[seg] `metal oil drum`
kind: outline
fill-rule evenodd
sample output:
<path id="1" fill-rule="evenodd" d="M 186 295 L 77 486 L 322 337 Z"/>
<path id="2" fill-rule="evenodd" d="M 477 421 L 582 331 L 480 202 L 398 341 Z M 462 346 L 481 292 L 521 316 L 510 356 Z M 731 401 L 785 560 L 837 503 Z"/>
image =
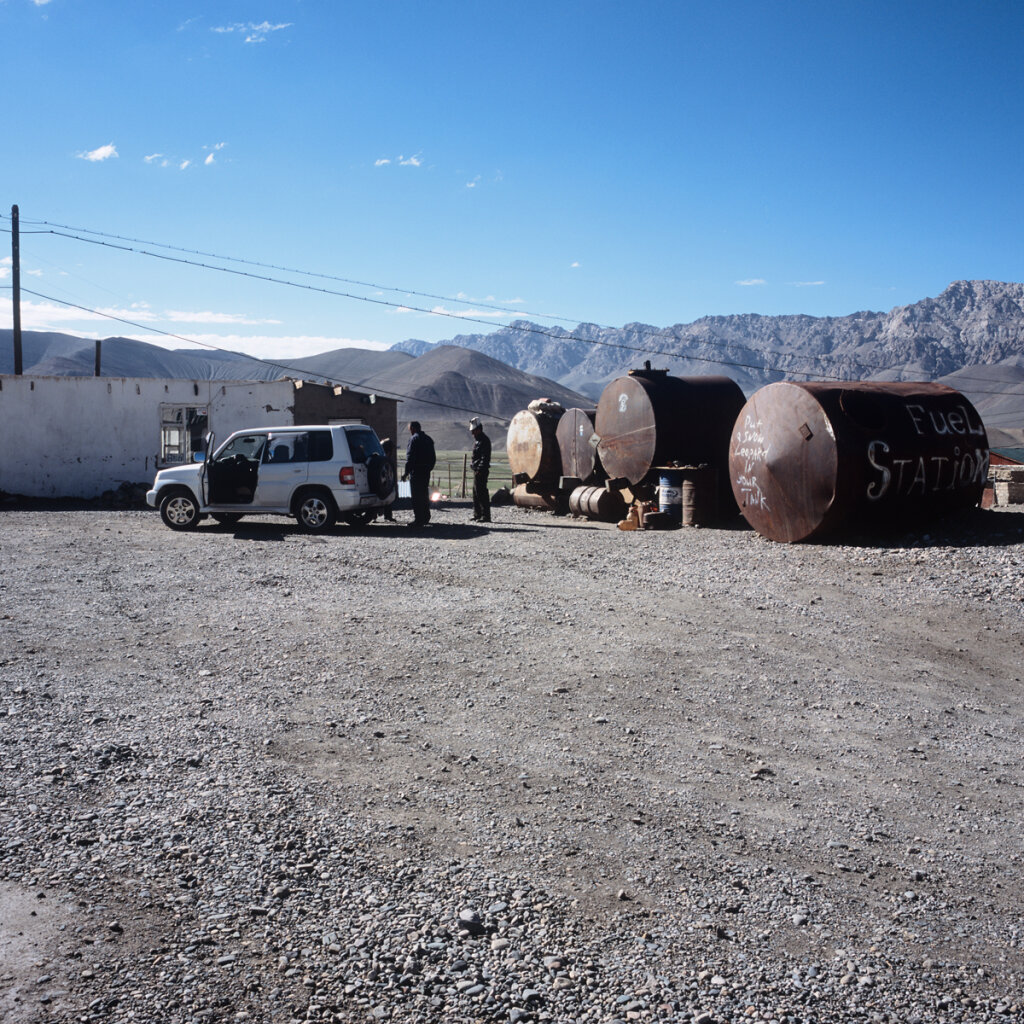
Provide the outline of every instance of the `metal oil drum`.
<path id="1" fill-rule="evenodd" d="M 626 504 L 619 492 L 596 486 L 584 486 L 574 489 L 569 496 L 568 507 L 571 514 L 602 522 L 618 522 L 626 514 Z"/>
<path id="2" fill-rule="evenodd" d="M 556 487 L 561 471 L 561 457 L 556 434 L 559 416 L 527 409 L 516 413 L 511 422 L 507 436 L 507 449 L 512 477 L 518 483 L 549 483 Z"/>
<path id="3" fill-rule="evenodd" d="M 948 512 L 977 506 L 981 498 L 989 462 L 988 439 L 982 420 L 970 402 L 959 392 L 938 383 L 874 382 L 776 382 L 757 391 L 745 405 L 736 421 L 729 452 L 729 479 L 740 510 L 752 527 L 768 539 L 784 542 L 818 539 L 848 531 L 931 520 Z"/>
<path id="4" fill-rule="evenodd" d="M 607 475 L 613 479 L 623 478 L 635 485 L 650 479 L 656 466 L 706 464 L 717 470 L 720 483 L 719 509 L 723 514 L 735 508 L 727 470 L 729 445 L 733 424 L 744 403 L 743 393 L 734 380 L 723 376 L 673 377 L 662 371 L 645 368 L 613 381 L 603 391 L 597 407 L 595 429 L 600 438 L 598 452 Z"/>
<path id="5" fill-rule="evenodd" d="M 683 526 L 710 526 L 719 521 L 718 504 L 718 475 L 712 467 L 706 465 L 685 467 L 680 472 L 682 480 L 680 491 L 681 517 L 680 521 Z"/>
<path id="6" fill-rule="evenodd" d="M 577 479 L 584 485 L 603 477 L 600 461 L 597 455 L 597 437 L 594 430 L 594 419 L 597 411 L 578 408 L 569 408 L 557 423 L 556 434 L 561 460 L 561 472 L 564 477 Z"/>

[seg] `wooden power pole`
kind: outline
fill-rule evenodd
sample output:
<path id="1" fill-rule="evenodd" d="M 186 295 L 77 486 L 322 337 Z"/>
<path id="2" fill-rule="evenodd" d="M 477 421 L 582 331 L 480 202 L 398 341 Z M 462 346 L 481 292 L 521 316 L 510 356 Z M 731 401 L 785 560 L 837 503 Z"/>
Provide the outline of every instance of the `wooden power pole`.
<path id="1" fill-rule="evenodd" d="M 22 336 L 20 302 L 20 251 L 19 228 L 19 210 L 17 205 L 12 205 L 12 287 L 14 375 L 19 375 L 23 374 L 22 349 Z"/>

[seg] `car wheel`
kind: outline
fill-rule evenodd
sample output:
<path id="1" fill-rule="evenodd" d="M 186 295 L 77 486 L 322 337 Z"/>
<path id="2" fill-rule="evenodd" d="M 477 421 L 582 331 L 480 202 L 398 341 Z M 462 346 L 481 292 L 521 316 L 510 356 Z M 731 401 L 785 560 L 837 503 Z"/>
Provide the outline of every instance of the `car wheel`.
<path id="1" fill-rule="evenodd" d="M 243 517 L 243 513 L 213 513 L 212 518 L 221 525 L 233 525 L 240 521 Z"/>
<path id="2" fill-rule="evenodd" d="M 367 463 L 367 471 L 369 487 L 378 498 L 383 499 L 387 498 L 395 488 L 395 472 L 393 464 L 390 460 L 376 454 L 371 456 Z"/>
<path id="3" fill-rule="evenodd" d="M 326 531 L 334 524 L 336 517 L 336 509 L 332 498 L 324 493 L 311 491 L 303 494 L 297 499 L 295 507 L 295 516 L 300 529 L 309 533 L 318 533 Z"/>
<path id="4" fill-rule="evenodd" d="M 160 505 L 160 513 L 162 520 L 169 528 L 182 531 L 194 529 L 200 521 L 199 506 L 191 492 L 185 488 L 175 488 L 162 498 Z"/>
<path id="5" fill-rule="evenodd" d="M 363 526 L 367 525 L 375 520 L 378 513 L 378 509 L 361 509 L 346 512 L 342 514 L 343 520 L 351 526 Z"/>

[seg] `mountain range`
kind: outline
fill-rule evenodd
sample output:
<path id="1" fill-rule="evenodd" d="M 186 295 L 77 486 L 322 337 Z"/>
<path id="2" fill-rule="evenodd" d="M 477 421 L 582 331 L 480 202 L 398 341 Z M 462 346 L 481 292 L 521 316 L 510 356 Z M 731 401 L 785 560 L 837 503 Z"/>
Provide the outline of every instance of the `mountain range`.
<path id="1" fill-rule="evenodd" d="M 488 334 L 458 335 L 443 344 L 470 348 L 540 377 L 548 377 L 595 400 L 608 382 L 647 359 L 677 375 L 725 374 L 736 380 L 747 395 L 768 383 L 783 379 L 941 380 L 966 393 L 992 427 L 1024 428 L 1024 284 L 987 281 L 957 281 L 936 297 L 883 312 L 863 311 L 840 317 L 737 315 L 705 317 L 691 323 L 662 328 L 634 322 L 618 329 L 583 323 L 571 330 L 519 321 Z M 413 340 L 400 343 L 393 348 L 420 356 L 431 348 L 430 343 Z"/>
<path id="2" fill-rule="evenodd" d="M 422 420 L 442 446 L 465 443 L 465 421 L 476 412 L 497 427 L 535 397 L 550 397 L 569 405 L 593 406 L 607 383 L 647 360 L 679 375 L 725 374 L 734 378 L 748 395 L 768 382 L 784 379 L 942 380 L 968 395 L 989 427 L 1016 432 L 1024 428 L 1024 284 L 987 281 L 957 281 L 936 297 L 883 312 L 863 311 L 840 317 L 736 315 L 707 317 L 665 328 L 633 322 L 619 329 L 584 323 L 571 330 L 521 320 L 487 334 L 459 335 L 445 342 L 404 341 L 385 351 L 347 348 L 277 363 L 259 361 L 239 353 L 172 350 L 120 337 L 102 341 L 102 374 L 108 376 L 214 379 L 272 379 L 286 375 L 343 382 L 365 390 L 404 396 L 399 418 Z M 94 367 L 94 341 L 61 334 L 23 332 L 23 371 L 39 375 L 92 375 Z M 0 373 L 13 373 L 11 330 L 0 330 Z"/>

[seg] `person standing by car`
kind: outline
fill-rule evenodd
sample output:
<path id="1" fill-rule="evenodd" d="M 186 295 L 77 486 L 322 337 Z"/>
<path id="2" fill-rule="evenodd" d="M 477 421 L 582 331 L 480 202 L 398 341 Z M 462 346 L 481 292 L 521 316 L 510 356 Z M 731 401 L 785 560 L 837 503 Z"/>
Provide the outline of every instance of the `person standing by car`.
<path id="1" fill-rule="evenodd" d="M 471 467 L 473 471 L 473 495 L 474 513 L 471 520 L 481 522 L 491 522 L 488 481 L 491 458 L 491 441 L 484 431 L 480 420 L 475 416 L 470 422 L 470 428 L 474 443 L 471 456 Z"/>
<path id="2" fill-rule="evenodd" d="M 389 437 L 381 439 L 381 447 L 384 453 L 384 457 L 392 466 L 393 471 L 396 471 L 395 445 L 394 441 Z M 385 521 L 394 522 L 394 518 L 391 505 L 387 505 L 384 509 L 382 516 Z M 397 471 L 393 474 L 397 477 Z"/>
<path id="3" fill-rule="evenodd" d="M 419 421 L 411 421 L 408 425 L 410 437 L 407 445 L 405 469 L 403 473 L 403 480 L 409 479 L 414 516 L 411 527 L 422 527 L 427 525 L 430 519 L 429 489 L 430 475 L 436 461 L 434 442 L 422 429 Z"/>

